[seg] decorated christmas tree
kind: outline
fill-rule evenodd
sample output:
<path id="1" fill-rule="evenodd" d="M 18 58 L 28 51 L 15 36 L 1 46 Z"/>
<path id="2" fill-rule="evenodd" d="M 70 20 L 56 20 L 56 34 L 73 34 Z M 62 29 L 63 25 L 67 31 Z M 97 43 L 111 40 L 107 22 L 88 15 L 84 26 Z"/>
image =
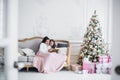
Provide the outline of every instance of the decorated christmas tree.
<path id="1" fill-rule="evenodd" d="M 94 13 L 91 18 L 89 23 L 89 27 L 88 25 L 87 30 L 84 36 L 83 43 L 82 43 L 79 56 L 78 61 L 77 63 L 81 65 L 82 65 L 83 61 L 85 58 L 89 60 L 91 62 L 98 62 L 99 55 L 103 54 L 107 54 L 107 51 L 105 47 L 104 40 L 102 37 L 102 33 L 100 25 L 98 18 L 98 15 L 96 15 L 96 11 L 94 11 Z"/>

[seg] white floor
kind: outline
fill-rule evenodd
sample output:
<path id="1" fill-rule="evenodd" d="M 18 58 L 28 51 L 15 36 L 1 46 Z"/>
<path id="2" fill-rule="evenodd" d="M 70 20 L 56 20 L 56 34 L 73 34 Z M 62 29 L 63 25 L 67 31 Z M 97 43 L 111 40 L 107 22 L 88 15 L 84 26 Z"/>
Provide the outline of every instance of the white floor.
<path id="1" fill-rule="evenodd" d="M 19 80 L 111 80 L 110 77 L 110 75 L 106 74 L 77 74 L 71 71 L 60 71 L 60 72 L 49 74 L 45 74 L 34 72 L 27 72 L 29 73 L 24 72 L 20 72 L 19 75 Z"/>
<path id="2" fill-rule="evenodd" d="M 69 71 L 60 71 L 60 72 L 48 74 L 45 74 L 37 72 L 19 72 L 19 80 L 111 80 L 110 77 L 110 75 L 106 74 L 76 74 L 75 72 Z M 0 80 L 5 80 L 4 76 L 3 72 L 4 74 L 4 72 L 0 70 Z"/>

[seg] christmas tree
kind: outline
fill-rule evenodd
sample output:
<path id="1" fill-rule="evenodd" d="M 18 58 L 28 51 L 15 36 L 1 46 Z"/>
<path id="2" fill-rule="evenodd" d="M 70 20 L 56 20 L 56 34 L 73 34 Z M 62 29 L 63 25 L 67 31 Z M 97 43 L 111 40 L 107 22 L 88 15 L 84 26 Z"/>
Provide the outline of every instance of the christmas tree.
<path id="1" fill-rule="evenodd" d="M 87 31 L 84 36 L 83 42 L 81 46 L 80 53 L 78 57 L 78 62 L 77 63 L 81 65 L 82 65 L 84 59 L 86 58 L 91 62 L 98 62 L 99 55 L 103 54 L 107 54 L 107 51 L 105 47 L 104 41 L 102 37 L 102 33 L 100 25 L 98 18 L 98 15 L 96 15 L 96 11 L 94 11 L 94 14 L 93 14 L 89 23 L 89 26 L 87 27 Z"/>

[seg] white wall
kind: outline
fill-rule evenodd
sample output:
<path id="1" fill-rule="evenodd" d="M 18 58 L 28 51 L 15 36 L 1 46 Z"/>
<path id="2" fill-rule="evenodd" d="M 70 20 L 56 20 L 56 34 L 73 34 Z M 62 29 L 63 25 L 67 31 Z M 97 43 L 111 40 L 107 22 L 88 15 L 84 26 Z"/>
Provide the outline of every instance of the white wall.
<path id="1" fill-rule="evenodd" d="M 91 16 L 92 15 L 94 10 L 96 10 L 96 12 L 98 16 L 99 22 L 100 20 L 100 25 L 102 28 L 103 37 L 105 40 L 105 42 L 110 41 L 109 39 L 108 41 L 109 37 L 108 39 L 109 35 L 109 0 L 87 0 L 87 10 L 88 8 L 87 13 L 87 23 L 85 24 L 88 24 Z"/>
<path id="2" fill-rule="evenodd" d="M 19 34 L 19 38 L 27 37 L 37 35 L 43 36 L 48 35 L 49 37 L 67 39 L 80 39 L 81 37 L 83 22 L 83 14 L 84 16 L 83 11 L 83 0 L 64 0 L 20 0 L 20 13 Z M 80 34 L 75 34 L 78 33 Z M 77 37 L 80 36 L 79 38 Z"/>
<path id="3" fill-rule="evenodd" d="M 19 33 L 18 37 L 19 39 L 27 37 L 36 36 L 44 36 L 46 35 L 52 38 L 57 39 L 61 39 L 82 41 L 83 36 L 91 16 L 92 15 L 94 10 L 97 10 L 98 15 L 99 15 L 104 34 L 103 34 L 106 41 L 109 41 L 107 40 L 108 32 L 107 30 L 108 26 L 108 0 L 19 0 Z"/>

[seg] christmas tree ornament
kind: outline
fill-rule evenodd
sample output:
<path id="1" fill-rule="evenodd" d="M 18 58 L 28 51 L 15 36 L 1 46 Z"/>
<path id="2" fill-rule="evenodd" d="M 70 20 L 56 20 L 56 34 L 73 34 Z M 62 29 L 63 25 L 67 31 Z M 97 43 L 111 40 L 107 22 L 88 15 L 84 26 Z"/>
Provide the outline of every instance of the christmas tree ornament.
<path id="1" fill-rule="evenodd" d="M 99 60 L 99 56 L 103 54 L 107 54 L 108 52 L 108 50 L 104 47 L 106 47 L 104 43 L 104 39 L 102 37 L 102 28 L 100 27 L 100 23 L 98 19 L 98 15 L 96 15 L 96 11 L 94 11 L 94 13 L 91 18 L 89 22 L 89 24 L 87 28 L 87 30 L 84 36 L 83 42 L 81 46 L 80 53 L 80 57 L 79 55 L 78 62 L 77 63 L 81 65 L 83 64 L 83 61 L 98 62 Z"/>

